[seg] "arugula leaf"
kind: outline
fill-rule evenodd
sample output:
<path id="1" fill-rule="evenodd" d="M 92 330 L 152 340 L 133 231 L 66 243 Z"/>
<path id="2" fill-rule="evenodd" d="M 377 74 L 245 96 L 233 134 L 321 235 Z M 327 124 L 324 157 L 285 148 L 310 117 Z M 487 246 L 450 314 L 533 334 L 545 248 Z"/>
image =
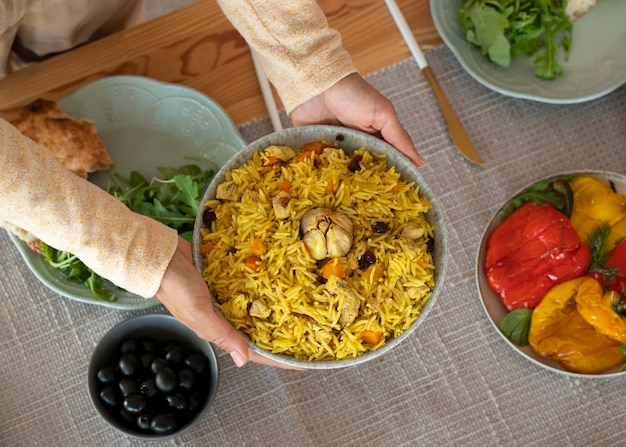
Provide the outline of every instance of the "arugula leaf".
<path id="1" fill-rule="evenodd" d="M 507 207 L 500 212 L 500 217 L 504 220 L 509 216 L 518 208 L 528 201 L 534 204 L 547 203 L 553 206 L 564 214 L 569 218 L 571 215 L 573 204 L 573 193 L 569 184 L 569 178 L 562 177 L 553 180 L 545 179 L 535 183 L 518 195 L 512 198 Z"/>
<path id="2" fill-rule="evenodd" d="M 217 167 L 209 161 L 197 156 L 196 160 L 205 162 L 209 165 L 208 169 L 203 169 L 193 163 L 176 168 L 168 167 L 160 167 L 156 169 L 163 178 L 154 178 L 149 181 L 137 171 L 132 171 L 128 179 L 116 173 L 113 177 L 114 185 L 109 187 L 107 191 L 127 206 L 132 211 L 154 219 L 177 230 L 179 236 L 191 242 L 195 220 L 204 191 L 217 171 Z M 114 293 L 102 287 L 102 279 L 74 255 L 68 252 L 57 250 L 42 242 L 45 260 L 53 267 L 62 271 L 68 281 L 84 284 L 91 292 L 95 300 L 115 301 L 117 298 Z"/>

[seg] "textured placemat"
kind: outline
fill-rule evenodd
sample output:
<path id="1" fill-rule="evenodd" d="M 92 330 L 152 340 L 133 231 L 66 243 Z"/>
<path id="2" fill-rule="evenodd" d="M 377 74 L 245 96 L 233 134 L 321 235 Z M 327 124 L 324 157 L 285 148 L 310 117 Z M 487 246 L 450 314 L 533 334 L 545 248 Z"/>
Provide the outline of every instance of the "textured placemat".
<path id="1" fill-rule="evenodd" d="M 216 402 L 200 424 L 172 441 L 144 445 L 192 446 L 481 446 L 623 446 L 626 409 L 621 392 L 625 379 L 582 380 L 547 372 L 516 354 L 503 342 L 490 325 L 479 302 L 475 282 L 475 258 L 482 231 L 493 213 L 510 194 L 532 181 L 559 172 L 577 169 L 594 169 L 626 172 L 626 88 L 589 103 L 559 106 L 509 98 L 486 89 L 465 73 L 445 46 L 427 52 L 431 68 L 485 161 L 481 168 L 464 160 L 451 145 L 437 103 L 420 71 L 410 59 L 368 76 L 368 80 L 392 100 L 428 164 L 420 169 L 441 202 L 448 226 L 450 254 L 444 290 L 430 315 L 411 338 L 394 352 L 355 368 L 336 371 L 294 372 L 253 365 L 238 370 L 224 353 L 219 352 L 221 379 Z M 100 337 L 116 323 L 139 312 L 123 312 L 75 302 L 58 296 L 39 284 L 25 266 L 6 235 L 0 234 L 0 404 L 0 446 L 60 446 L 143 445 L 112 430 L 95 412 L 88 398 L 85 375 L 90 354 Z M 241 126 L 241 133 L 250 141 L 272 131 L 269 118 Z M 159 306 L 146 312 L 164 312 Z"/>

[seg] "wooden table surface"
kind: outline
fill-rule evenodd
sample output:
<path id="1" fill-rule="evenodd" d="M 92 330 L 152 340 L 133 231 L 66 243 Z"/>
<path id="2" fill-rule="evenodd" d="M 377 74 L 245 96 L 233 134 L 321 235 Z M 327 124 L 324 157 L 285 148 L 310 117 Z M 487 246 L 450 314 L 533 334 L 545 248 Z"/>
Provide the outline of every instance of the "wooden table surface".
<path id="1" fill-rule="evenodd" d="M 215 1 L 200 0 L 190 5 L 127 30 L 99 40 L 16 72 L 0 81 L 0 116 L 10 120 L 18 107 L 39 97 L 58 99 L 99 78 L 121 74 L 146 76 L 154 79 L 185 85 L 200 91 L 218 102 L 237 124 L 268 115 L 257 80 L 249 50 L 245 42 L 224 16 Z M 411 56 L 389 13 L 383 0 L 320 0 L 320 5 L 328 17 L 330 25 L 340 31 L 344 46 L 351 54 L 357 67 L 365 75 Z M 442 43 L 433 24 L 428 0 L 398 0 L 397 2 L 420 45 L 426 49 Z"/>

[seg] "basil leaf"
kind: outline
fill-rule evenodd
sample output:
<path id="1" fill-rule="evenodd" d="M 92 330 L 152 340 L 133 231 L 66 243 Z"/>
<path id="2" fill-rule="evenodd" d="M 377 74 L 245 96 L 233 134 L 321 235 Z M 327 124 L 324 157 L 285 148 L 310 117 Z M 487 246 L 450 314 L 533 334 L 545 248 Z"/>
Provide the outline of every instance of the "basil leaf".
<path id="1" fill-rule="evenodd" d="M 512 311 L 504 317 L 499 326 L 500 330 L 506 337 L 519 346 L 528 346 L 528 337 L 533 309 L 521 308 Z"/>

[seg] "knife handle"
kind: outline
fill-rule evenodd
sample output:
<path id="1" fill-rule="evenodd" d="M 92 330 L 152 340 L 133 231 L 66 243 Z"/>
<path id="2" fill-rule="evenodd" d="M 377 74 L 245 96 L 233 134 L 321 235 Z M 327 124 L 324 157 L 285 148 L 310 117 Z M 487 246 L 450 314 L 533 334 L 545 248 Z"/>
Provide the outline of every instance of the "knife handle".
<path id="1" fill-rule="evenodd" d="M 447 125 L 449 134 L 453 142 L 466 158 L 475 163 L 482 164 L 483 160 L 475 149 L 469 137 L 461 124 L 454 111 L 448 102 L 432 73 L 429 66 L 427 65 L 421 69 L 427 79 L 438 102 Z"/>

